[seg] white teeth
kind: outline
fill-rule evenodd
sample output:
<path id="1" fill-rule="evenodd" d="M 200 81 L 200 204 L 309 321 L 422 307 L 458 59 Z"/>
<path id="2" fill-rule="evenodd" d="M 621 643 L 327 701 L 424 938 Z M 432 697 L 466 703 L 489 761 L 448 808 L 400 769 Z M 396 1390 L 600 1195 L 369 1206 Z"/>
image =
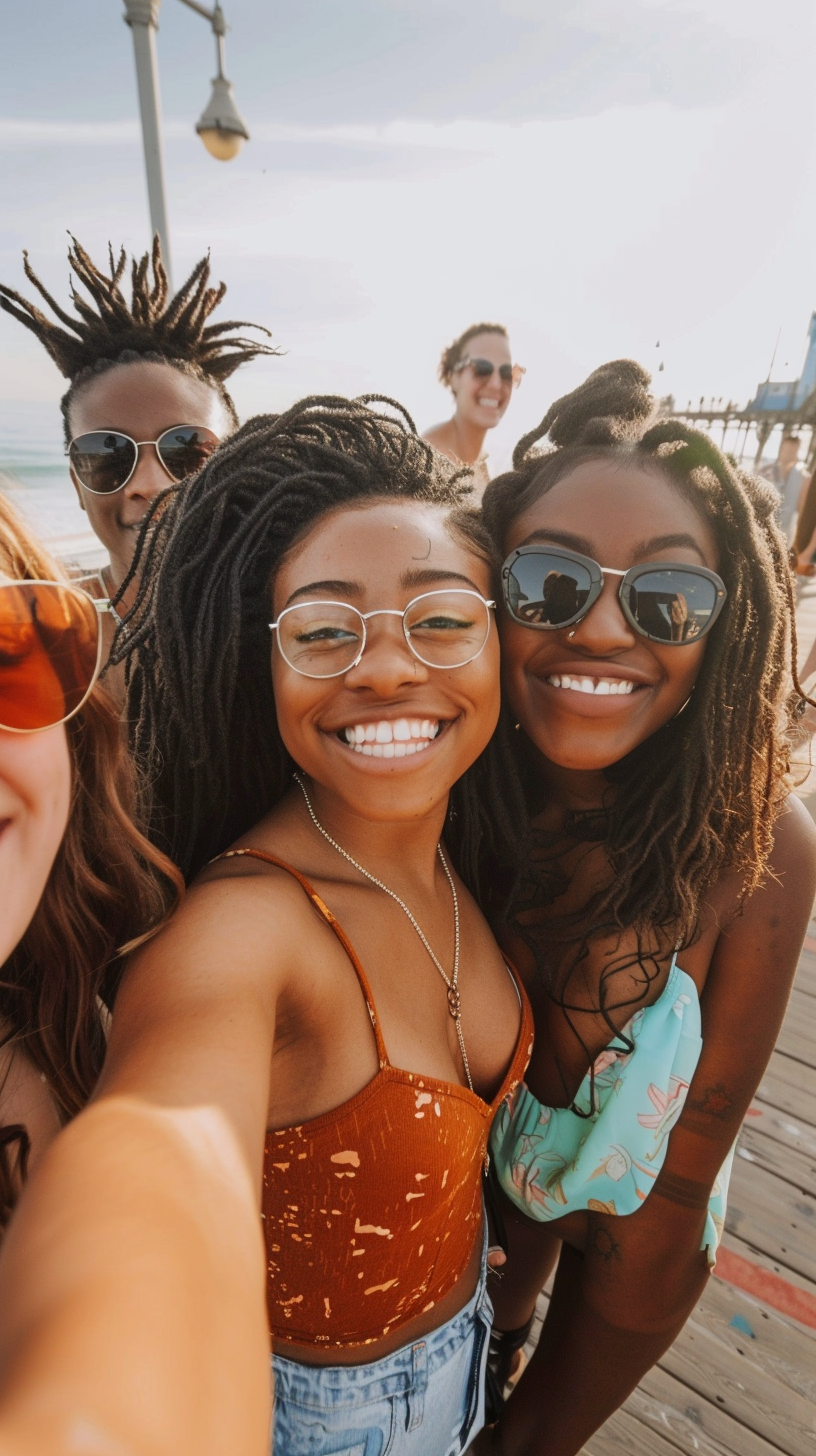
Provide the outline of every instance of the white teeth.
<path id="1" fill-rule="evenodd" d="M 549 684 L 555 687 L 579 692 L 590 695 L 627 695 L 633 692 L 635 685 L 631 680 L 612 678 L 600 678 L 596 679 L 585 676 L 579 677 L 566 674 L 554 674 L 545 679 Z"/>
<path id="2" fill-rule="evenodd" d="M 391 758 L 412 755 L 425 749 L 437 737 L 443 726 L 439 720 L 425 720 L 401 718 L 397 720 L 382 720 L 378 722 L 348 726 L 337 732 L 343 741 L 356 752 L 369 756 Z"/>

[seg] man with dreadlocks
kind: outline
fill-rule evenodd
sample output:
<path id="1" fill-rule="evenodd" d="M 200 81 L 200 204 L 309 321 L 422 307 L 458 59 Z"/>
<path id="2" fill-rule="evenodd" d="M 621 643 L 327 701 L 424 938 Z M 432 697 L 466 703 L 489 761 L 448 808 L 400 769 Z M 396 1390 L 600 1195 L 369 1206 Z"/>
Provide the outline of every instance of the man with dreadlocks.
<path id="1" fill-rule="evenodd" d="M 772 489 L 737 470 L 707 437 L 676 421 L 655 419 L 649 377 L 637 364 L 617 360 L 556 403 L 514 452 L 514 469 L 487 488 L 483 515 L 504 561 L 501 625 L 504 681 L 528 797 L 529 845 L 501 933 L 527 980 L 536 1019 L 536 1043 L 526 1082 L 500 1111 L 491 1138 L 494 1169 L 509 1200 L 510 1260 L 496 1302 L 493 1356 L 500 1384 L 529 1331 L 535 1300 L 557 1258 L 559 1266 L 540 1342 L 494 1428 L 473 1449 L 505 1456 L 574 1456 L 672 1342 L 702 1293 L 721 1237 L 733 1145 L 780 1029 L 816 889 L 816 834 L 802 805 L 789 792 L 785 699 L 796 676 L 792 580 Z"/>
<path id="2" fill-rule="evenodd" d="M 128 576 L 140 524 L 153 499 L 170 485 L 195 472 L 239 421 L 224 382 L 240 365 L 276 349 L 230 331 L 253 326 L 233 321 L 207 323 L 226 291 L 226 285 L 211 286 L 209 257 L 202 258 L 177 293 L 171 298 L 157 235 L 151 253 L 131 261 L 131 300 L 129 305 L 121 286 L 128 264 L 124 247 L 116 260 L 110 249 L 108 274 L 99 269 L 73 237 L 67 260 L 91 299 L 90 303 L 70 285 L 74 314 L 67 313 L 46 290 L 24 254 L 25 274 L 55 315 L 56 322 L 10 287 L 0 284 L 0 305 L 38 338 L 70 386 L 60 402 L 70 474 L 80 505 L 110 557 L 102 573 L 105 595 L 114 599 Z"/>

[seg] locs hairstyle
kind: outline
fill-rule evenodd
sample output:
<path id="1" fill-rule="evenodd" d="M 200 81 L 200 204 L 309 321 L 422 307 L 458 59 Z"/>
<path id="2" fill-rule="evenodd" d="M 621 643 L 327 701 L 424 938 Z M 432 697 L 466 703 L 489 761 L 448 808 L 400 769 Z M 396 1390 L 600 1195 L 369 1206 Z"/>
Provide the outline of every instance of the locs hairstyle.
<path id="1" fill-rule="evenodd" d="M 287 792 L 294 767 L 278 732 L 271 676 L 270 596 L 276 573 L 286 555 L 327 512 L 391 498 L 430 502 L 445 512 L 464 544 L 495 567 L 493 546 L 466 505 L 471 472 L 456 468 L 421 440 L 401 407 L 388 400 L 311 397 L 300 402 L 283 415 L 255 417 L 219 448 L 193 480 L 160 496 L 145 520 L 132 570 L 140 573 L 139 595 L 114 644 L 113 661 L 126 659 L 130 721 L 135 727 L 134 748 L 155 785 L 154 832 L 188 878 L 259 820 Z M 473 884 L 480 840 L 511 832 L 512 806 L 500 800 L 500 780 L 488 771 L 496 740 L 452 796 L 453 815 L 446 838 L 460 870 Z"/>
<path id="2" fill-rule="evenodd" d="M 553 403 L 537 428 L 521 439 L 513 454 L 513 469 L 490 483 L 483 499 L 483 519 L 499 551 L 503 554 L 510 524 L 578 466 L 592 460 L 614 460 L 660 475 L 706 519 L 720 547 L 719 569 L 728 590 L 728 603 L 709 639 L 693 695 L 685 711 L 606 772 L 611 788 L 607 813 L 584 833 L 575 825 L 575 838 L 603 841 L 611 870 L 608 881 L 569 921 L 546 921 L 546 936 L 574 946 L 574 964 L 591 939 L 633 926 L 653 948 L 662 933 L 684 944 L 696 937 L 701 899 L 727 868 L 739 873 L 747 896 L 761 883 L 771 851 L 775 818 L 787 791 L 789 759 L 784 709 L 789 662 L 796 650 L 792 587 L 786 544 L 775 522 L 776 493 L 740 469 L 705 435 L 676 420 L 655 418 L 649 375 L 637 364 L 623 359 L 599 367 L 579 388 Z M 547 886 L 546 849 L 518 887 L 511 918 L 557 897 L 558 876 Z M 532 944 L 540 969 L 550 973 L 543 929 Z M 601 1010 L 614 1004 L 608 983 L 601 988 Z M 535 447 L 546 436 L 550 448 Z"/>
<path id="3" fill-rule="evenodd" d="M 65 725 L 72 768 L 72 801 L 68 825 L 42 898 L 26 934 L 0 970 L 0 1045 L 19 1045 L 42 1074 L 60 1115 L 67 1120 L 87 1102 L 101 1071 L 105 1047 L 99 997 L 106 996 L 122 949 L 158 929 L 183 889 L 176 869 L 140 832 L 133 819 L 138 816 L 138 781 L 122 739 L 118 710 L 103 688 L 97 685 L 80 712 Z M 62 570 L 44 552 L 0 493 L 0 569 L 13 579 L 64 580 Z M 5 1225 L 24 1174 L 28 1141 L 24 1126 L 0 1126 L 0 1230 Z"/>
<path id="4" fill-rule="evenodd" d="M 232 320 L 210 325 L 206 322 L 224 296 L 227 284 L 211 285 L 209 256 L 202 257 L 175 296 L 169 298 L 169 287 L 157 235 L 151 252 L 131 261 L 131 303 L 127 302 L 120 286 L 127 267 L 127 254 L 122 247 L 117 260 L 109 247 L 109 275 L 100 271 L 74 237 L 68 252 L 69 264 L 90 297 L 90 303 L 69 284 L 74 317 L 61 308 L 31 268 L 27 252 L 23 253 L 25 274 L 60 322 L 51 321 L 38 307 L 7 286 L 0 283 L 0 306 L 34 334 L 71 385 L 61 402 L 66 444 L 70 442 L 69 412 L 74 395 L 89 380 L 118 365 L 143 360 L 166 363 L 210 385 L 219 394 L 233 423 L 237 425 L 237 412 L 223 382 L 241 365 L 260 355 L 277 354 L 276 348 L 231 332 L 248 327 L 268 333 L 262 326 Z"/>

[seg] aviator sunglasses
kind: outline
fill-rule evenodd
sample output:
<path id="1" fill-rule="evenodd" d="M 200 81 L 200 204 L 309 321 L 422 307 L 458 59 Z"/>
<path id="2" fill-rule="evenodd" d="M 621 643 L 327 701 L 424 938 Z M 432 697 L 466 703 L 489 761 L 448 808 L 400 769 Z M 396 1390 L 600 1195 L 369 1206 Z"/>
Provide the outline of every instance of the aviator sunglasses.
<path id="1" fill-rule="evenodd" d="M 443 669 L 452 669 L 466 665 L 478 657 L 487 642 L 490 630 L 490 611 L 496 605 L 473 590 L 434 590 L 414 598 L 403 611 L 396 609 L 381 609 L 363 614 L 349 604 L 333 601 L 319 601 L 299 603 L 284 609 L 276 622 L 268 624 L 276 634 L 280 652 L 287 664 L 301 675 L 312 678 L 332 678 L 348 672 L 360 662 L 367 643 L 367 623 L 371 618 L 386 615 L 400 618 L 405 639 L 413 655 L 426 666 Z"/>
<path id="2" fill-rule="evenodd" d="M 98 430 L 85 433 L 72 440 L 67 451 L 74 472 L 84 489 L 98 495 L 112 494 L 122 489 L 131 478 L 137 468 L 139 448 L 144 445 L 154 445 L 161 464 L 173 481 L 178 482 L 197 472 L 218 446 L 218 437 L 206 427 L 187 425 L 174 425 L 163 432 L 156 440 L 136 441 L 123 432 L 114 430 Z"/>
<path id="3" fill-rule="evenodd" d="M 664 645 L 686 645 L 700 640 L 713 626 L 728 596 L 724 583 L 716 573 L 700 566 L 666 562 L 646 562 L 623 571 L 602 566 L 589 557 L 561 548 L 533 545 L 518 548 L 506 560 L 501 571 L 504 599 L 511 618 L 522 625 L 538 630 L 559 630 L 582 621 L 602 593 L 605 576 L 621 577 L 618 597 L 625 618 L 638 634 Z"/>
<path id="4" fill-rule="evenodd" d="M 37 732 L 65 722 L 80 710 L 92 690 L 101 664 L 102 648 L 101 614 L 110 609 L 107 601 L 95 601 L 79 588 L 51 581 L 22 580 L 0 583 L 0 729 L 23 733 Z"/>
<path id="5" fill-rule="evenodd" d="M 503 363 L 497 366 L 490 360 L 480 357 L 476 358 L 466 355 L 453 366 L 452 373 L 460 372 L 467 367 L 471 368 L 476 377 L 486 379 L 491 378 L 496 367 L 501 380 L 506 383 L 511 383 L 515 389 L 519 386 L 526 369 L 518 364 Z"/>

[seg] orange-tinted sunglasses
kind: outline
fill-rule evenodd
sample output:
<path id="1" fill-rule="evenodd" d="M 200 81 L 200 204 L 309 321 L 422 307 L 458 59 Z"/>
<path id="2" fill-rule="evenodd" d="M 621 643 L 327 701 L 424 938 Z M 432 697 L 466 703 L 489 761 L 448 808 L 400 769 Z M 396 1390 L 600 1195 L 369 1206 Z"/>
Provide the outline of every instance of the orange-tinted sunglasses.
<path id="1" fill-rule="evenodd" d="M 101 613 L 109 609 L 107 601 L 96 602 L 78 587 L 51 581 L 0 581 L 0 729 L 15 732 L 36 732 L 67 721 L 80 710 L 90 694 L 101 665 L 102 645 Z"/>

